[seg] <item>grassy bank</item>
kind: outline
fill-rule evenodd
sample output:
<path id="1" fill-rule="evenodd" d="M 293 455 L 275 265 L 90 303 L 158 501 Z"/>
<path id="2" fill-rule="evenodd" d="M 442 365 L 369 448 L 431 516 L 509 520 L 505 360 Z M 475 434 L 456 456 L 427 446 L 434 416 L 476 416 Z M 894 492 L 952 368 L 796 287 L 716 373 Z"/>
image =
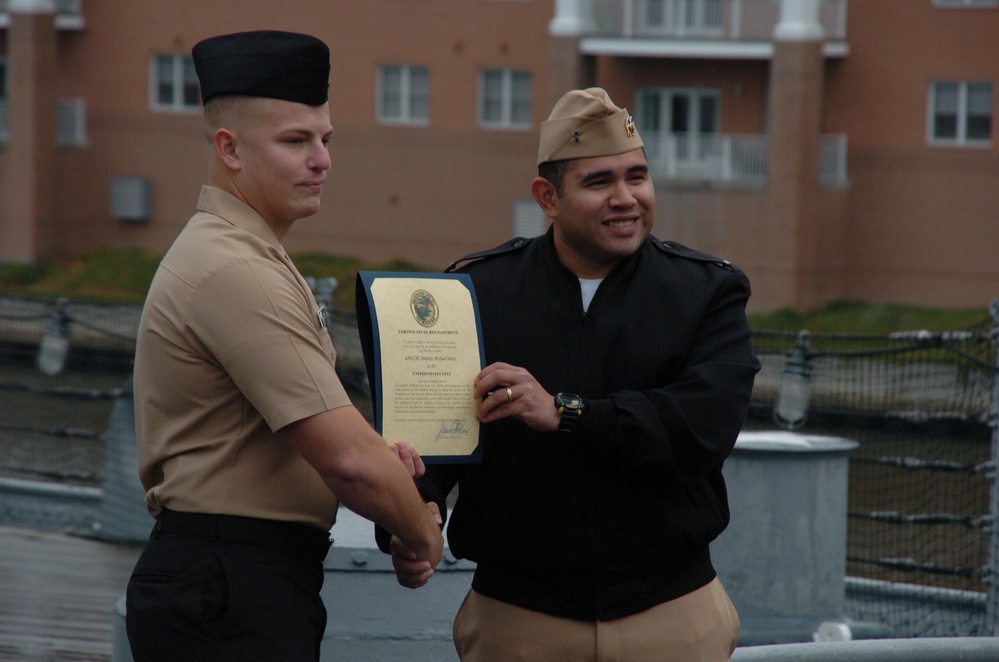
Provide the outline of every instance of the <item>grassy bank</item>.
<path id="1" fill-rule="evenodd" d="M 93 254 L 67 257 L 45 264 L 33 265 L 0 264 L 0 293 L 118 303 L 142 303 L 161 255 L 141 250 L 104 250 Z M 872 304 L 856 301 L 842 301 L 831 304 L 823 310 L 805 312 L 783 309 L 764 314 L 750 314 L 750 324 L 755 330 L 796 331 L 806 329 L 815 333 L 837 333 L 881 335 L 896 331 L 925 329 L 932 332 L 975 328 L 990 324 L 987 308 L 957 309 L 930 308 L 897 304 Z M 337 301 L 346 308 L 353 308 L 355 276 L 358 270 L 399 271 L 432 271 L 424 267 L 400 261 L 371 264 L 350 258 L 310 253 L 292 256 L 303 275 L 316 278 L 333 277 L 339 282 Z"/>
<path id="2" fill-rule="evenodd" d="M 814 333 L 871 335 L 884 335 L 898 331 L 923 330 L 935 332 L 984 328 L 991 325 L 991 318 L 986 307 L 953 309 L 933 308 L 889 303 L 883 304 L 872 304 L 859 301 L 839 301 L 830 304 L 822 310 L 803 312 L 783 309 L 764 314 L 749 314 L 749 322 L 753 329 L 758 330 L 795 332 L 806 329 Z"/>
<path id="3" fill-rule="evenodd" d="M 13 264 L 0 264 L 0 293 L 25 295 L 49 298 L 65 297 L 72 299 L 111 303 L 142 303 L 161 257 L 159 253 L 137 250 L 104 250 L 88 255 L 64 257 L 48 263 L 35 265 Z M 309 253 L 291 256 L 303 276 L 319 278 L 333 277 L 338 280 L 337 302 L 351 310 L 354 305 L 354 286 L 357 270 L 399 271 L 430 271 L 428 269 L 401 261 L 369 264 L 350 258 Z"/>

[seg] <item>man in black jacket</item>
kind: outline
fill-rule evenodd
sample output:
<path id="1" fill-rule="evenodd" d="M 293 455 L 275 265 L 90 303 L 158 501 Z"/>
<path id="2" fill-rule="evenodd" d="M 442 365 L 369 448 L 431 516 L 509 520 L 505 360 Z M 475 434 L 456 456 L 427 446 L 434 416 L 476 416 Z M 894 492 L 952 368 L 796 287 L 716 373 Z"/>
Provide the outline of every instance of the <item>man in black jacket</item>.
<path id="1" fill-rule="evenodd" d="M 601 88 L 567 92 L 541 127 L 538 176 L 531 184 L 532 195 L 552 223 L 546 234 L 532 239 L 517 239 L 490 251 L 463 258 L 451 267 L 471 275 L 479 302 L 487 366 L 474 380 L 483 430 L 482 464 L 432 466 L 418 483 L 424 497 L 446 512 L 445 498 L 456 485 L 460 487 L 447 534 L 453 554 L 477 562 L 472 586 L 455 619 L 454 643 L 463 661 L 542 660 L 728 660 L 739 639 L 739 619 L 713 568 L 708 545 L 728 525 L 729 511 L 722 469 L 744 421 L 758 364 L 744 313 L 750 290 L 746 276 L 729 262 L 651 237 L 656 197 L 641 139 L 627 110 L 617 107 Z M 396 538 L 390 545 L 400 583 L 416 587 L 423 582 L 405 547 Z"/>

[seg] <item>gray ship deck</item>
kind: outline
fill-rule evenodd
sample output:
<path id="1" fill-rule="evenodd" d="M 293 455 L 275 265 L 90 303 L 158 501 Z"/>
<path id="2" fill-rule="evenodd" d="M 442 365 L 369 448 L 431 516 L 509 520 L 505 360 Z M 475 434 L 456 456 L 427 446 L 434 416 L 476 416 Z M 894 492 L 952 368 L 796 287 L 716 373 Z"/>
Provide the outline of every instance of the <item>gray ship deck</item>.
<path id="1" fill-rule="evenodd" d="M 7 662 L 104 662 L 111 660 L 114 605 L 123 595 L 128 577 L 141 550 L 140 546 L 115 544 L 55 533 L 0 527 L 0 660 Z"/>

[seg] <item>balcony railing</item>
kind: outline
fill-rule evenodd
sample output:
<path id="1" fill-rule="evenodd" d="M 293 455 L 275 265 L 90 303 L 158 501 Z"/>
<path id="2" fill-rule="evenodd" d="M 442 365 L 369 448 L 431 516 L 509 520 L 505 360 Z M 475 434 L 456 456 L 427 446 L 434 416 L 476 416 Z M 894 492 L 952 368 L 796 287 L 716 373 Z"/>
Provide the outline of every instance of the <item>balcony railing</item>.
<path id="1" fill-rule="evenodd" d="M 78 15 L 82 13 L 82 0 L 56 0 L 55 3 L 57 13 L 62 14 L 67 14 Z M 0 0 L 0 13 L 8 13 L 9 10 L 10 0 Z"/>
<path id="2" fill-rule="evenodd" d="M 713 182 L 760 186 L 766 184 L 768 167 L 768 141 L 765 135 L 708 134 L 694 135 L 651 131 L 647 130 L 642 133 L 651 169 L 656 179 L 680 182 Z M 819 179 L 823 187 L 833 188 L 846 186 L 846 135 L 823 135 L 820 140 Z"/>
<path id="3" fill-rule="evenodd" d="M 663 132 L 643 131 L 643 139 L 652 172 L 659 178 L 674 181 L 703 181 L 726 182 L 761 185 L 765 183 L 767 171 L 767 137 L 762 135 L 727 135 L 713 134 L 697 135 Z"/>
<path id="4" fill-rule="evenodd" d="M 781 3 L 774 0 L 583 0 L 591 6 L 588 14 L 592 19 L 588 36 L 685 40 L 754 41 L 771 41 L 774 29 L 780 19 Z M 845 40 L 847 0 L 820 0 L 820 20 L 826 39 Z"/>
<path id="5" fill-rule="evenodd" d="M 83 0 L 55 0 L 56 16 L 56 27 L 62 29 L 81 29 L 83 26 L 83 10 L 82 6 Z M 10 12 L 9 13 L 10 0 L 0 0 L 0 28 L 5 28 L 9 26 Z"/>

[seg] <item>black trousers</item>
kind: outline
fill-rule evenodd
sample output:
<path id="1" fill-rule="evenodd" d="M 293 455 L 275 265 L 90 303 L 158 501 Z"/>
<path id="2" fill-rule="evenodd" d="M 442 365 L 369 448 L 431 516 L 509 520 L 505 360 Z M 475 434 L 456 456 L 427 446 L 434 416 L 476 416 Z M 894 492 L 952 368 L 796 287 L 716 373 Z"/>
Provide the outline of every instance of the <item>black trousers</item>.
<path id="1" fill-rule="evenodd" d="M 326 610 L 320 595 L 324 577 L 322 564 L 329 547 L 328 533 L 303 525 L 220 515 L 200 515 L 167 511 L 158 520 L 134 569 L 126 590 L 126 630 L 134 662 L 318 661 L 320 644 L 326 625 Z"/>

